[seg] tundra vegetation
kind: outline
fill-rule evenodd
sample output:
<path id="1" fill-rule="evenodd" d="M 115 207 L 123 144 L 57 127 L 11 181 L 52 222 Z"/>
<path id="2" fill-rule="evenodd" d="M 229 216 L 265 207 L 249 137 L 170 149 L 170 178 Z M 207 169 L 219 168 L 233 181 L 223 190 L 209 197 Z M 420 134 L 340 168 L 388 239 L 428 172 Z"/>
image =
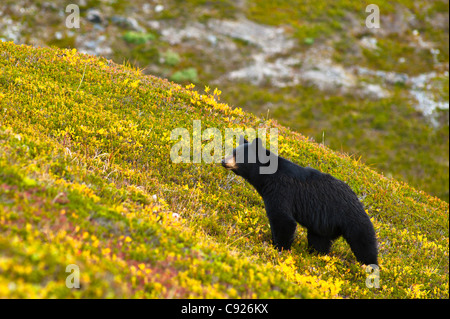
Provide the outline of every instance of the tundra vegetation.
<path id="1" fill-rule="evenodd" d="M 260 117 L 220 102 L 221 90 L 178 84 L 146 74 L 130 64 L 120 65 L 104 58 L 80 53 L 75 49 L 39 48 L 0 41 L 0 298 L 111 298 L 115 297 L 152 298 L 448 298 L 449 204 L 406 183 L 383 175 L 361 162 L 358 157 L 336 151 L 280 124 L 272 118 Z M 218 164 L 202 163 L 172 163 L 169 150 L 177 142 L 170 139 L 171 131 L 181 126 L 192 132 L 193 119 L 202 120 L 202 127 L 229 128 L 277 128 L 279 134 L 278 149 L 280 155 L 302 166 L 310 166 L 333 175 L 347 183 L 358 195 L 374 225 L 379 242 L 380 288 L 366 286 L 367 272 L 355 259 L 348 245 L 342 239 L 335 242 L 330 256 L 308 254 L 306 232 L 299 226 L 291 251 L 279 253 L 272 247 L 270 231 L 262 201 L 254 189 Z M 79 267 L 80 288 L 68 288 L 66 280 L 71 274 L 65 271 L 70 264 Z"/>

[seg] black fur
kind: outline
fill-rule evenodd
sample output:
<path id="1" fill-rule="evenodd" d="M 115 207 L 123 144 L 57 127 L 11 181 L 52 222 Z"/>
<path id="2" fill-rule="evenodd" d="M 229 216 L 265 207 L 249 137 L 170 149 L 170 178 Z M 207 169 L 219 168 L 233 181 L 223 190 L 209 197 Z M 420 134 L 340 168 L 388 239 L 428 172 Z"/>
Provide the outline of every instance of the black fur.
<path id="1" fill-rule="evenodd" d="M 259 139 L 255 139 L 251 144 L 241 139 L 241 145 L 233 151 L 233 158 L 236 159 L 236 152 L 244 152 L 244 158 L 243 163 L 234 163 L 230 166 L 231 157 L 222 161 L 223 166 L 246 179 L 258 192 L 262 196 L 271 228 L 274 246 L 278 249 L 290 249 L 294 236 L 297 223 L 307 228 L 307 235 L 309 247 L 321 253 L 328 254 L 333 241 L 341 236 L 348 242 L 358 261 L 364 264 L 378 264 L 377 255 L 377 243 L 374 228 L 360 201 L 348 185 L 330 175 L 308 167 L 304 168 L 274 154 L 263 148 Z M 259 168 L 264 165 L 257 158 L 256 163 L 248 163 L 249 153 L 259 150 L 261 148 L 272 159 L 278 159 L 278 168 L 274 174 L 261 174 Z"/>

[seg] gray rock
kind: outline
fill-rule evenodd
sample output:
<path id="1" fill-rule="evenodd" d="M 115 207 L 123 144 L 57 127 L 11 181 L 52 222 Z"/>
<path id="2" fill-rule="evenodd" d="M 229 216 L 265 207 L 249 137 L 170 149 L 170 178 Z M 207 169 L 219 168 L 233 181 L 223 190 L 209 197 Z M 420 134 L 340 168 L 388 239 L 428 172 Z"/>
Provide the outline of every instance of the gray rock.
<path id="1" fill-rule="evenodd" d="M 95 24 L 99 24 L 103 23 L 104 19 L 100 11 L 96 9 L 89 9 L 87 12 L 86 16 L 87 20 Z"/>
<path id="2" fill-rule="evenodd" d="M 126 17 L 115 15 L 111 17 L 111 22 L 123 28 L 124 28 L 139 32 L 146 32 L 145 28 L 141 27 L 136 19 L 132 17 Z"/>
<path id="3" fill-rule="evenodd" d="M 156 13 L 157 12 L 158 13 L 163 11 L 165 9 L 163 5 L 159 4 L 157 5 L 156 5 L 154 9 Z"/>
<path id="4" fill-rule="evenodd" d="M 244 41 L 258 47 L 268 54 L 272 54 L 285 52 L 293 47 L 295 42 L 292 40 L 285 37 L 283 29 L 258 24 L 246 19 L 240 19 L 235 21 L 229 20 L 217 20 L 213 19 L 208 21 L 208 27 L 215 33 Z"/>

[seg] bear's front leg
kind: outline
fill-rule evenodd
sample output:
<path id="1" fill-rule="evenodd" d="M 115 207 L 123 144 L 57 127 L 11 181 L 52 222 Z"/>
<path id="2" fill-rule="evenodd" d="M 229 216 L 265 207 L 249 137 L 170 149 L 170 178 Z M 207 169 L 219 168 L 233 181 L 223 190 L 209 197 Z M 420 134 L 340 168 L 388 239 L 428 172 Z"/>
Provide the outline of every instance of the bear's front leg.
<path id="1" fill-rule="evenodd" d="M 285 250 L 290 250 L 294 237 L 297 224 L 295 220 L 287 217 L 276 214 L 277 215 L 269 218 L 272 234 L 273 243 L 274 247 L 280 251 Z"/>

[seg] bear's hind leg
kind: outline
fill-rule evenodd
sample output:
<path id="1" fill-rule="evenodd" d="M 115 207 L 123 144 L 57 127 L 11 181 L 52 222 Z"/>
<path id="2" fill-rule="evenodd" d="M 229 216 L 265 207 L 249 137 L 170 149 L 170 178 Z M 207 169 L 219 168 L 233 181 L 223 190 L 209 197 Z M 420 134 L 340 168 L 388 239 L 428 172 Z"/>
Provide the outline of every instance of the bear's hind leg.
<path id="1" fill-rule="evenodd" d="M 314 251 L 314 250 L 322 254 L 328 254 L 330 250 L 332 244 L 332 240 L 330 238 L 321 236 L 314 233 L 308 230 L 307 236 L 308 242 L 309 248 L 310 246 L 310 251 Z"/>

